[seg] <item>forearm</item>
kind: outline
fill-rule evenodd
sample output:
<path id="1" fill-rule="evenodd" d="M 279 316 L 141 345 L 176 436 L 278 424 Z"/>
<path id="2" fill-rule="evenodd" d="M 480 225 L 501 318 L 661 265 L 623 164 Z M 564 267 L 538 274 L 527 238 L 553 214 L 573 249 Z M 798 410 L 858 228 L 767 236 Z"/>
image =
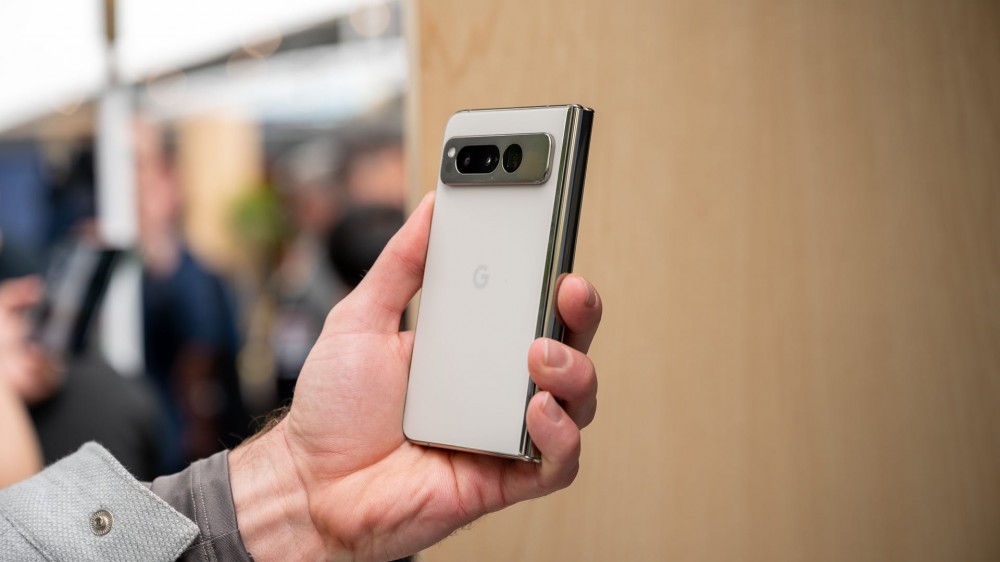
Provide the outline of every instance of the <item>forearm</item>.
<path id="1" fill-rule="evenodd" d="M 283 423 L 242 445 L 229 453 L 230 481 L 237 518 L 244 545 L 256 562 L 266 562 L 280 560 L 327 560 L 326 546 L 317 533 L 310 515 L 308 498 L 298 476 L 285 440 Z"/>

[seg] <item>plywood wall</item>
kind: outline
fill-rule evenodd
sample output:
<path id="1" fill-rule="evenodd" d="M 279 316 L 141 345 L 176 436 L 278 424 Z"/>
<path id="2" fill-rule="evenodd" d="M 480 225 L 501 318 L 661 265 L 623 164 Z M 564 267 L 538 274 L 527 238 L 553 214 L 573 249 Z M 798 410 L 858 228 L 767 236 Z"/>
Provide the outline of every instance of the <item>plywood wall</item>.
<path id="1" fill-rule="evenodd" d="M 598 284 L 607 307 L 604 325 L 592 353 L 601 377 L 599 418 L 585 433 L 583 467 L 577 482 L 565 492 L 489 517 L 423 554 L 428 561 L 780 560 L 1000 560 L 1000 3 L 978 0 L 756 1 L 438 0 L 410 3 L 414 82 L 409 136 L 415 193 L 433 188 L 444 124 L 451 112 L 466 108 L 577 102 L 597 109 L 576 269 Z"/>
<path id="2" fill-rule="evenodd" d="M 239 270 L 254 271 L 256 255 L 235 229 L 235 209 L 240 199 L 260 187 L 262 176 L 263 147 L 257 123 L 236 115 L 189 118 L 177 126 L 178 141 L 177 170 L 179 183 L 184 190 L 184 233 L 196 256 L 216 270 L 231 273 Z"/>

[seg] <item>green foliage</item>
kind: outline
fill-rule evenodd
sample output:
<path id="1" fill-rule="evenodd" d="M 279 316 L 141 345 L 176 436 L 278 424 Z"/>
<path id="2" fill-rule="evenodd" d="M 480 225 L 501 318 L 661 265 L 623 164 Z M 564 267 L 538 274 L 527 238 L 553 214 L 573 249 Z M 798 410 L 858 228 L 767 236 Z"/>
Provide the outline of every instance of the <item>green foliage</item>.
<path id="1" fill-rule="evenodd" d="M 289 225 L 281 204 L 273 189 L 268 184 L 260 184 L 235 201 L 233 208 L 233 224 L 235 232 L 242 238 L 266 255 L 272 254 L 278 249 L 289 234 Z"/>

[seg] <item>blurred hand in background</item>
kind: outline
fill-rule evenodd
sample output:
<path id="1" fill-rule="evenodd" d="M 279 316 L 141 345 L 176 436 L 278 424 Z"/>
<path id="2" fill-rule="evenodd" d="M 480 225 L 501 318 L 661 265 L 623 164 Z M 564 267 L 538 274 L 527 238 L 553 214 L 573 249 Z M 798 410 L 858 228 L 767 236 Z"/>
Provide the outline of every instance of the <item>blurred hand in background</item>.
<path id="1" fill-rule="evenodd" d="M 58 387 L 58 380 L 40 347 L 31 343 L 29 338 L 30 328 L 25 311 L 41 299 L 42 291 L 41 284 L 37 278 L 29 277 L 0 283 L 0 426 L 4 432 L 4 438 L 0 440 L 0 488 L 29 477 L 41 468 L 41 451 L 25 407 L 25 402 L 37 402 L 45 398 Z"/>
<path id="2" fill-rule="evenodd" d="M 28 405 L 36 404 L 48 398 L 62 384 L 61 373 L 56 369 L 41 347 L 30 339 L 32 327 L 26 311 L 41 301 L 43 294 L 42 284 L 37 277 L 25 277 L 0 283 L 0 380 Z"/>

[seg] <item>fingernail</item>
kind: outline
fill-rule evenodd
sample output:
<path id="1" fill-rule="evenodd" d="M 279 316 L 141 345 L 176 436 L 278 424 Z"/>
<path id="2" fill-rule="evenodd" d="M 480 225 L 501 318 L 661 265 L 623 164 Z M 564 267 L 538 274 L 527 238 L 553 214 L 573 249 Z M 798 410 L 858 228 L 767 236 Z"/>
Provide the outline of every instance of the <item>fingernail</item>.
<path id="1" fill-rule="evenodd" d="M 588 307 L 594 307 L 597 302 L 597 294 L 595 289 L 590 283 L 585 280 L 581 279 L 581 281 L 585 286 L 587 293 L 585 301 L 585 305 Z"/>
<path id="2" fill-rule="evenodd" d="M 566 365 L 569 358 L 567 350 L 560 344 L 551 340 L 545 340 L 544 361 L 545 365 L 552 368 L 560 368 Z"/>
<path id="3" fill-rule="evenodd" d="M 547 417 L 554 422 L 559 422 L 562 418 L 562 409 L 554 398 L 550 393 L 546 392 L 543 401 L 542 408 Z"/>

